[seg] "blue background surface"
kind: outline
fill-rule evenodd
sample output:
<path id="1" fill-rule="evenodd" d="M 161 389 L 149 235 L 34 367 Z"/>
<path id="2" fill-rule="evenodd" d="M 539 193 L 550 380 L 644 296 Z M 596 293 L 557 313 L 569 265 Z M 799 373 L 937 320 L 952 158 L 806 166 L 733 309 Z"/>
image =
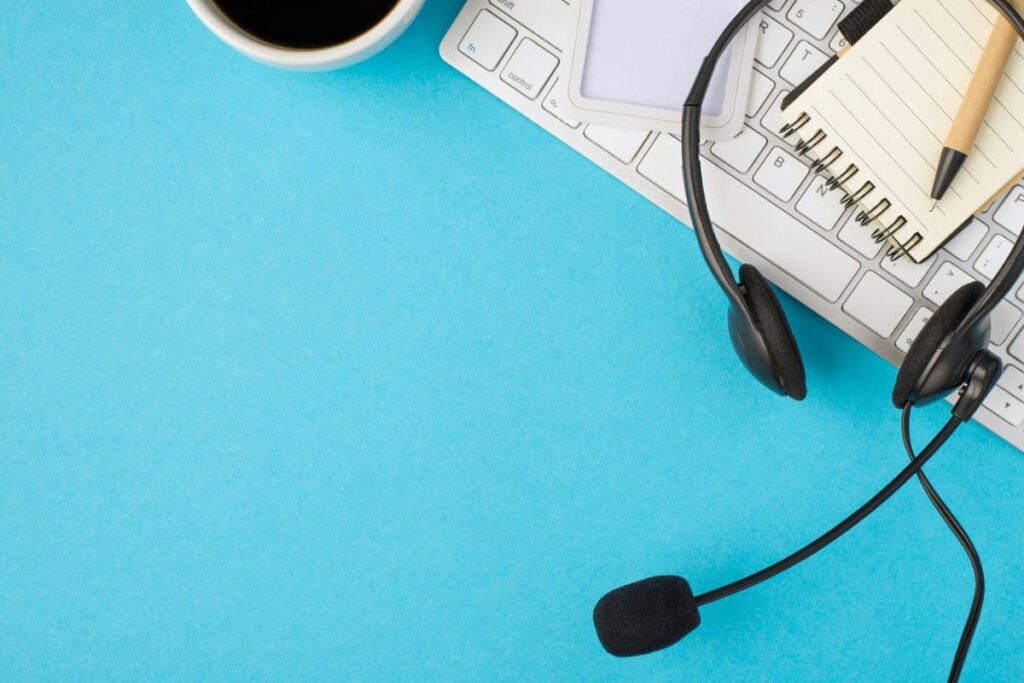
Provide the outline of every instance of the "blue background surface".
<path id="1" fill-rule="evenodd" d="M 698 591 L 734 579 L 802 543 L 858 505 L 905 463 L 889 395 L 895 370 L 798 305 L 785 301 L 806 356 L 812 397 L 801 405 L 772 397 L 743 373 L 725 338 L 723 300 L 703 271 L 691 233 L 442 63 L 436 49 L 460 1 L 431 0 L 409 32 L 379 58 L 340 73 L 288 74 L 251 63 L 217 42 L 179 1 L 125 3 L 4 1 L 0 17 L 0 665 L 4 680 L 617 680 L 942 681 L 971 595 L 969 566 L 919 490 L 910 487 L 842 542 L 779 580 L 705 609 L 703 628 L 676 648 L 644 659 L 618 661 L 601 652 L 590 623 L 591 604 L 607 589 L 654 573 L 686 573 Z M 1024 456 L 973 425 L 929 469 L 973 536 L 987 564 L 989 593 L 967 680 L 1021 680 Z M 916 419 L 920 442 L 945 419 L 941 406 Z"/>

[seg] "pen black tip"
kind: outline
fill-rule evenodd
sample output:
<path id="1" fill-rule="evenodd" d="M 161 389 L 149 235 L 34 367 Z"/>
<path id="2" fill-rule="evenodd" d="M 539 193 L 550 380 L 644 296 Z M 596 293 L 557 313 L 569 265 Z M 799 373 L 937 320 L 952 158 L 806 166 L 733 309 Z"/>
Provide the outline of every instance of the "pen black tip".
<path id="1" fill-rule="evenodd" d="M 930 196 L 936 201 L 941 200 L 953 182 L 957 174 L 967 158 L 966 153 L 948 147 L 943 147 Z"/>

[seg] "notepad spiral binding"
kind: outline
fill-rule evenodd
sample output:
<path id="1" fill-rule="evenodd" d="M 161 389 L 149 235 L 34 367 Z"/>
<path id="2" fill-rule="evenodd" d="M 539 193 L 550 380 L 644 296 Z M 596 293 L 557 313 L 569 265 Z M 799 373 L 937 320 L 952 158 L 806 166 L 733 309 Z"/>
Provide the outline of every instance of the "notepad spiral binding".
<path id="1" fill-rule="evenodd" d="M 878 244 L 892 242 L 885 256 L 894 262 L 909 254 L 924 238 L 920 232 L 915 232 L 902 241 L 896 237 L 907 227 L 909 222 L 903 215 L 899 215 L 885 227 L 875 227 L 871 236 Z M 824 186 L 830 191 L 849 185 L 861 171 L 855 163 L 849 163 L 841 173 L 835 173 L 832 168 L 844 154 L 838 146 L 833 145 L 829 152 L 817 158 L 810 166 L 813 173 L 829 173 L 831 177 Z M 865 226 L 877 221 L 881 222 L 883 217 L 892 207 L 892 201 L 882 196 L 871 208 L 859 210 L 854 220 Z M 844 190 L 843 206 L 848 207 L 867 201 L 877 185 L 866 179 L 856 191 Z M 812 136 L 800 138 L 793 146 L 799 156 L 803 157 L 826 141 L 827 135 L 820 127 Z M 787 140 L 811 123 L 812 117 L 804 111 L 797 118 L 780 129 L 780 135 Z"/>

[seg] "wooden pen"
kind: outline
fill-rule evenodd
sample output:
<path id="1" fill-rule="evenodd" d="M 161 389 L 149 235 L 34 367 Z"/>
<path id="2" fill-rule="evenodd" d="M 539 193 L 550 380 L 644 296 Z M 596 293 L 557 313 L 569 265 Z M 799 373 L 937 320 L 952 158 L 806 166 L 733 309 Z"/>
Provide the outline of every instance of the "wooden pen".
<path id="1" fill-rule="evenodd" d="M 974 145 L 977 136 L 985 120 L 991 102 L 1004 74 L 1007 64 L 1015 46 L 1018 36 L 1014 27 L 1000 14 L 996 19 L 991 35 L 983 51 L 973 77 L 950 129 L 941 154 L 931 193 L 933 210 L 951 185 Z M 1014 0 L 1015 7 L 1024 4 L 1021 0 Z"/>

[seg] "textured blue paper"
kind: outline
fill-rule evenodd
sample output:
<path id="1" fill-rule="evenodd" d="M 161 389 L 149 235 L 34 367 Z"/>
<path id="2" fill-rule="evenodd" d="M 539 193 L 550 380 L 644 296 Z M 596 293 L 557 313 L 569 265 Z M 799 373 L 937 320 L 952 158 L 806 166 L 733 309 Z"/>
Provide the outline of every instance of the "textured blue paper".
<path id="1" fill-rule="evenodd" d="M 219 44 L 180 2 L 6 2 L 0 10 L 0 667 L 4 681 L 380 680 L 943 681 L 970 596 L 969 567 L 920 492 L 910 488 L 849 537 L 779 580 L 705 610 L 702 629 L 671 651 L 643 659 L 618 661 L 602 653 L 589 623 L 592 604 L 608 588 L 655 573 L 684 572 L 699 591 L 736 578 L 802 543 L 860 503 L 904 464 L 889 394 L 895 370 L 792 301 L 785 301 L 807 359 L 812 397 L 802 406 L 773 397 L 747 378 L 726 342 L 723 300 L 702 268 L 691 233 L 443 64 L 436 47 L 459 6 L 458 0 L 431 0 L 407 36 L 370 63 L 328 75 L 293 75 L 253 64 Z M 1015 681 L 1022 678 L 1024 456 L 973 425 L 930 468 L 935 482 L 973 533 L 987 566 L 989 594 L 966 680 Z M 941 406 L 916 419 L 921 441 L 944 419 Z"/>

